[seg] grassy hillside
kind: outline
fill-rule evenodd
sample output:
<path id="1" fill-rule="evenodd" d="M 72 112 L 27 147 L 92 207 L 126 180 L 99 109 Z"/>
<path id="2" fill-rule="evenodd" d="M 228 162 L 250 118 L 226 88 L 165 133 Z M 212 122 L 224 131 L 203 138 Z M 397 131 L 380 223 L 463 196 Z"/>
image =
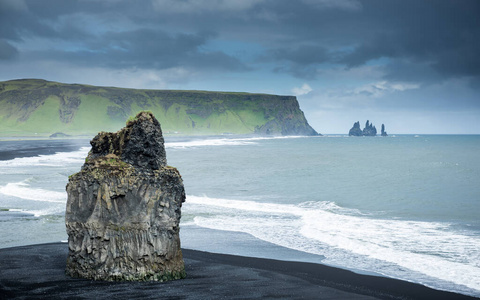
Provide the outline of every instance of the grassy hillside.
<path id="1" fill-rule="evenodd" d="M 125 121 L 131 116 L 142 110 L 152 111 L 161 124 L 164 133 L 192 135 L 199 134 L 221 134 L 225 133 L 242 134 L 250 133 L 284 135 L 313 135 L 317 133 L 308 125 L 295 97 L 260 94 L 196 91 L 148 90 L 102 87 L 74 84 L 65 84 L 35 79 L 25 79 L 0 82 L 0 136 L 48 136 L 56 132 L 60 132 L 71 135 L 93 135 L 100 131 L 116 131 L 125 125 Z"/>

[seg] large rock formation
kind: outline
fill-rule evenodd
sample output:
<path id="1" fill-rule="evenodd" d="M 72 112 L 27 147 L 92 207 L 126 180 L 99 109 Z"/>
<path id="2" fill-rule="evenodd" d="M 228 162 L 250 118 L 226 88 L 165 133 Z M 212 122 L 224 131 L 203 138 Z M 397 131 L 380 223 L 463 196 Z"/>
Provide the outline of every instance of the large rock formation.
<path id="1" fill-rule="evenodd" d="M 385 130 L 385 126 L 386 125 L 382 124 L 381 129 L 381 136 L 388 136 L 387 132 Z"/>
<path id="2" fill-rule="evenodd" d="M 365 125 L 365 129 L 361 130 L 359 121 L 355 122 L 353 126 L 350 130 L 349 132 L 349 136 L 376 136 L 377 134 L 377 130 L 375 126 L 367 120 Z M 382 123 L 382 130 L 384 130 L 384 126 Z"/>
<path id="3" fill-rule="evenodd" d="M 69 253 L 67 261 L 66 273 L 71 276 L 99 280 L 157 280 L 161 281 L 185 277 L 184 264 L 180 247 L 179 230 L 182 203 L 186 200 L 181 176 L 175 168 L 167 166 L 162 132 L 159 123 L 151 113 L 142 112 L 137 115 L 135 119 L 128 122 L 126 127 L 115 133 L 100 132 L 91 142 L 92 148 L 80 172 L 70 176 L 67 188 L 66 226 L 68 235 Z"/>
<path id="4" fill-rule="evenodd" d="M 377 135 L 377 131 L 375 126 L 373 126 L 373 123 L 369 123 L 369 119 L 368 121 L 367 119 L 365 127 L 363 130 L 363 136 L 375 136 Z"/>
<path id="5" fill-rule="evenodd" d="M 349 132 L 349 136 L 362 136 L 363 134 L 362 130 L 360 129 L 360 125 L 359 121 L 357 122 L 355 122 L 353 126 L 350 130 Z"/>

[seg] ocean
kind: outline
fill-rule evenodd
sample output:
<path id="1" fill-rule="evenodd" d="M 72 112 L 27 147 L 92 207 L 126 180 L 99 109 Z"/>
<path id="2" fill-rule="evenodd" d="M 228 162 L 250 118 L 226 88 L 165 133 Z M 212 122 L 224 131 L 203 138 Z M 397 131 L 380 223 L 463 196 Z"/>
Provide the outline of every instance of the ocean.
<path id="1" fill-rule="evenodd" d="M 182 208 L 181 239 L 183 247 L 205 251 L 288 260 L 317 262 L 360 272 L 420 283 L 431 287 L 480 297 L 480 135 L 401 135 L 385 137 L 348 137 L 341 134 L 317 137 L 255 137 L 223 136 L 204 138 L 166 137 L 167 164 L 178 168 L 184 181 L 187 198 Z M 88 140 L 0 140 L 0 248 L 67 240 L 63 218 L 67 198 L 65 187 L 69 175 L 79 171 L 90 148 Z"/>

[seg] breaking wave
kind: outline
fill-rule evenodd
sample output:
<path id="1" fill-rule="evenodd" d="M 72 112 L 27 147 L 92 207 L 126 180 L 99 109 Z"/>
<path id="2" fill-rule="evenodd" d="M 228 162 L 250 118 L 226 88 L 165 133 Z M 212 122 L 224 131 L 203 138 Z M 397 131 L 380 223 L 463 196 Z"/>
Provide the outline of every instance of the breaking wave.
<path id="1" fill-rule="evenodd" d="M 468 232 L 452 229 L 448 223 L 379 219 L 356 210 L 343 208 L 330 201 L 308 202 L 297 205 L 291 204 L 279 204 L 193 196 L 188 195 L 183 214 L 193 214 L 194 223 L 198 226 L 212 229 L 242 232 L 250 234 L 262 240 L 293 249 L 326 256 L 325 263 L 348 268 L 380 273 L 395 278 L 417 281 L 436 288 L 450 287 L 470 294 L 480 295 L 480 252 L 480 238 Z"/>

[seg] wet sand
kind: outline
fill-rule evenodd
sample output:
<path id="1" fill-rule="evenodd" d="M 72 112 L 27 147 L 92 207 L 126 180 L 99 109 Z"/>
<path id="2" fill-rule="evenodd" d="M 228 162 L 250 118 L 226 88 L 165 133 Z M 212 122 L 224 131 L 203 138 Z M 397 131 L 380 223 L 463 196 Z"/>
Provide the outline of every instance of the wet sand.
<path id="1" fill-rule="evenodd" d="M 218 299 L 392 299 L 476 299 L 463 295 L 435 290 L 416 284 L 389 278 L 358 274 L 345 270 L 313 263 L 294 262 L 219 254 L 183 249 L 187 278 L 180 280 L 163 283 L 153 282 L 108 282 L 74 279 L 66 276 L 64 272 L 68 248 L 67 243 L 52 243 L 46 244 L 0 249 L 0 299 Z"/>

